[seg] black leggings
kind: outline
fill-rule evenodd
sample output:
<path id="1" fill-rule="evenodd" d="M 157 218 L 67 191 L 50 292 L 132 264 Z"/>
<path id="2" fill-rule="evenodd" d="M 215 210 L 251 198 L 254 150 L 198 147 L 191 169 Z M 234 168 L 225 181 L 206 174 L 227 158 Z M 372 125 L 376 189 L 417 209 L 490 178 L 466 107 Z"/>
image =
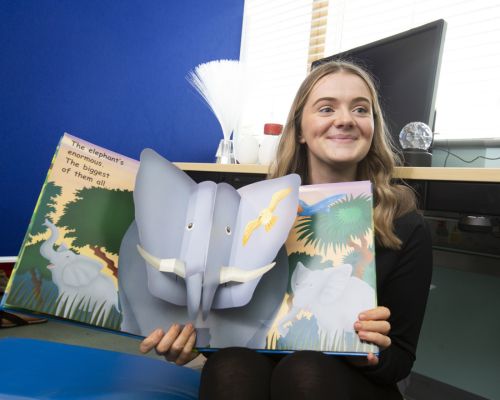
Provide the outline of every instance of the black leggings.
<path id="1" fill-rule="evenodd" d="M 319 400 L 323 399 L 348 400 L 401 400 L 402 396 L 397 389 L 396 385 L 378 385 L 372 382 L 356 369 L 339 357 L 325 355 L 319 352 L 307 351 L 301 351 L 280 357 L 260 353 L 244 348 L 226 348 L 210 355 L 202 371 L 200 389 L 200 399 L 220 400 L 281 399 L 291 400 L 308 399 Z"/>

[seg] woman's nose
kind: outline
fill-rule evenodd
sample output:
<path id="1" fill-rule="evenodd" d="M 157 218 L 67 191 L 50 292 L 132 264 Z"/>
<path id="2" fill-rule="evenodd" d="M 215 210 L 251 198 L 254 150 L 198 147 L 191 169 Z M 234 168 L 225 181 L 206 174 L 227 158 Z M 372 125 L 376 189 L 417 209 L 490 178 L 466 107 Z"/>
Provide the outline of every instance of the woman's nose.
<path id="1" fill-rule="evenodd" d="M 354 124 L 354 120 L 351 114 L 350 110 L 340 109 L 339 108 L 335 114 L 333 122 L 335 126 L 335 127 L 339 128 L 352 127 Z"/>

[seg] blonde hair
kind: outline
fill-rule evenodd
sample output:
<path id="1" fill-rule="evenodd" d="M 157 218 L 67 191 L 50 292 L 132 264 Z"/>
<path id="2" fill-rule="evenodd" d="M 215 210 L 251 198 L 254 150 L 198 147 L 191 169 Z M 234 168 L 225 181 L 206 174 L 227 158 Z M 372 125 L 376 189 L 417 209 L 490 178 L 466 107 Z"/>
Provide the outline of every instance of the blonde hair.
<path id="1" fill-rule="evenodd" d="M 367 86 L 372 98 L 374 122 L 374 133 L 372 143 L 366 157 L 358 164 L 356 180 L 369 180 L 373 183 L 374 197 L 374 222 L 376 237 L 380 244 L 388 248 L 400 248 L 401 242 L 394 232 L 394 219 L 416 208 L 415 196 L 412 190 L 407 186 L 393 183 L 392 178 L 394 167 L 402 163 L 391 140 L 390 134 L 384 121 L 383 115 L 375 86 L 372 79 L 368 73 L 360 67 L 347 61 L 333 61 L 324 64 L 311 71 L 300 86 L 293 102 L 286 122 L 278 149 L 276 162 L 271 166 L 269 177 L 273 178 L 292 173 L 296 173 L 300 175 L 305 185 L 309 180 L 308 162 L 306 144 L 300 144 L 299 139 L 303 109 L 311 91 L 318 81 L 325 76 L 341 72 L 352 74 L 361 78 Z"/>

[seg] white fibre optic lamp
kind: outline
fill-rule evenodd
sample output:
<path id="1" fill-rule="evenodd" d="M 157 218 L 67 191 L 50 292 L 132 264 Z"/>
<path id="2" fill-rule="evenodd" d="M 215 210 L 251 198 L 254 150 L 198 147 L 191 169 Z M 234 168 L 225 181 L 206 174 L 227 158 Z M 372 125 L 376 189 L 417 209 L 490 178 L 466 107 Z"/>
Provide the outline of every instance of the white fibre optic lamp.
<path id="1" fill-rule="evenodd" d="M 402 129 L 399 136 L 399 140 L 403 150 L 404 162 L 404 166 L 409 166 L 430 167 L 432 163 L 432 154 L 428 151 L 433 141 L 433 137 L 434 135 L 431 129 L 425 123 L 419 122 L 412 122 L 405 125 Z"/>

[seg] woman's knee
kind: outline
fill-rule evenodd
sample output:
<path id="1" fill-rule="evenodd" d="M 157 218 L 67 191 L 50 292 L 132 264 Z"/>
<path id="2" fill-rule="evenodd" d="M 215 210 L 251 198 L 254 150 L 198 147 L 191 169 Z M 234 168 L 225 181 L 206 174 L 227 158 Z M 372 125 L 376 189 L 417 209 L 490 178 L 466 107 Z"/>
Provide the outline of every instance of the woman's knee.
<path id="1" fill-rule="evenodd" d="M 316 375 L 323 374 L 326 368 L 331 368 L 330 364 L 332 363 L 328 356 L 320 352 L 310 351 L 297 351 L 283 358 L 277 365 L 274 371 L 274 375 L 282 375 L 290 379 L 295 376 L 299 377 L 303 377 L 305 372 Z"/>
<path id="2" fill-rule="evenodd" d="M 282 359 L 276 366 L 273 372 L 271 383 L 272 392 L 272 399 L 330 399 L 333 389 L 342 400 L 343 397 L 345 373 L 342 371 L 347 367 L 344 362 L 338 357 L 330 357 L 320 352 L 306 351 L 298 351 Z"/>
<path id="3" fill-rule="evenodd" d="M 217 399 L 266 399 L 268 396 L 270 379 L 274 363 L 269 357 L 251 350 L 243 348 L 226 348 L 210 355 L 203 368 L 202 372 L 200 388 L 200 398 Z"/>

